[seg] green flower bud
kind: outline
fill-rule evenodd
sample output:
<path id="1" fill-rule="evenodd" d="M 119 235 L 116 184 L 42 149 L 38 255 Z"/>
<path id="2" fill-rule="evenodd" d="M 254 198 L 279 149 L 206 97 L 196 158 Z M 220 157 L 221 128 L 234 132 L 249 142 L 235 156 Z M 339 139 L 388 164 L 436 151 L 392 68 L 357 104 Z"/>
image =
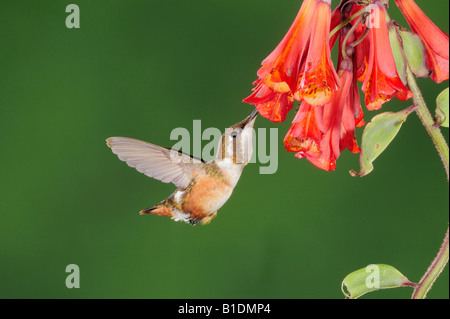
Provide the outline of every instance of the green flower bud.
<path id="1" fill-rule="evenodd" d="M 401 39 L 397 31 L 397 24 L 392 19 L 388 24 L 389 39 L 391 48 L 395 62 L 398 74 L 402 82 L 406 85 L 407 81 L 406 76 L 406 58 L 404 54 L 402 46 Z"/>
<path id="2" fill-rule="evenodd" d="M 427 60 L 426 49 L 421 39 L 418 35 L 399 26 L 397 29 L 397 31 L 400 36 L 405 57 L 409 67 L 413 73 L 417 77 L 427 77 L 432 73 L 427 67 Z"/>

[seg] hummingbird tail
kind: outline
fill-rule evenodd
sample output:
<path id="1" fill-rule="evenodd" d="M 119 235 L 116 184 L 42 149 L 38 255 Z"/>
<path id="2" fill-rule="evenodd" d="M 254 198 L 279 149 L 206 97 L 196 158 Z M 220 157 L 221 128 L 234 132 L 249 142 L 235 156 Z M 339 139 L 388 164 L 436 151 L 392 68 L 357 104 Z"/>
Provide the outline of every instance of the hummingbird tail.
<path id="1" fill-rule="evenodd" d="M 151 212 L 157 208 L 155 207 L 150 207 L 152 208 L 148 208 L 140 211 L 140 215 L 148 214 L 153 213 Z"/>
<path id="2" fill-rule="evenodd" d="M 161 205 L 157 205 L 140 211 L 140 215 L 150 214 L 154 214 L 162 216 L 172 216 L 172 209 L 168 207 Z"/>

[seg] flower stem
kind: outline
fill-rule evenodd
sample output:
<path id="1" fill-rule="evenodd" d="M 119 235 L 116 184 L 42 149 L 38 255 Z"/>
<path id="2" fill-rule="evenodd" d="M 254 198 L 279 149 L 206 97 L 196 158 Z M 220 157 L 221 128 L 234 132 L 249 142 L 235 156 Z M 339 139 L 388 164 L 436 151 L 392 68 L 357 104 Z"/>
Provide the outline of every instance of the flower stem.
<path id="1" fill-rule="evenodd" d="M 350 17 L 346 19 L 346 20 L 342 22 L 331 31 L 330 30 L 329 38 L 331 39 L 334 34 L 349 23 L 354 19 L 365 12 L 367 12 L 367 10 L 364 6 L 364 8 L 354 14 Z"/>
<path id="2" fill-rule="evenodd" d="M 414 76 L 408 66 L 407 69 L 407 79 L 409 87 L 413 94 L 413 102 L 416 107 L 416 112 L 436 147 L 444 165 L 447 177 L 447 181 L 449 181 L 449 148 L 439 128 L 434 125 L 434 121 L 424 100 Z M 448 228 L 442 245 L 437 255 L 415 288 L 411 299 L 423 299 L 431 288 L 435 281 L 448 263 L 449 255 L 449 228 Z"/>
<path id="3" fill-rule="evenodd" d="M 354 35 L 353 34 L 357 27 L 360 22 L 361 22 L 362 18 L 360 16 L 357 21 L 349 30 L 345 30 L 343 27 L 341 30 L 341 37 L 344 33 L 345 35 L 345 37 L 343 42 L 342 43 L 342 51 L 341 53 L 344 59 L 348 59 L 349 57 L 347 53 L 347 47 L 350 37 L 353 37 L 353 39 L 354 41 Z M 353 42 L 354 42 L 353 40 L 352 42 L 352 46 L 350 47 L 351 51 L 351 55 L 353 56 L 354 49 Z M 342 31 L 343 29 L 344 31 L 344 32 Z"/>
<path id="4" fill-rule="evenodd" d="M 433 119 L 427 107 L 419 88 L 417 84 L 414 76 L 408 66 L 407 69 L 407 79 L 409 87 L 413 94 L 413 101 L 415 106 L 417 107 L 416 112 L 425 128 L 430 136 L 439 154 L 444 165 L 447 177 L 447 181 L 449 181 L 449 149 L 445 139 L 440 130 L 439 127 L 436 127 Z"/>
<path id="5" fill-rule="evenodd" d="M 412 299 L 424 299 L 427 293 L 437 278 L 443 270 L 448 262 L 449 256 L 449 228 L 447 228 L 447 232 L 442 245 L 437 255 L 416 287 L 413 292 Z"/>

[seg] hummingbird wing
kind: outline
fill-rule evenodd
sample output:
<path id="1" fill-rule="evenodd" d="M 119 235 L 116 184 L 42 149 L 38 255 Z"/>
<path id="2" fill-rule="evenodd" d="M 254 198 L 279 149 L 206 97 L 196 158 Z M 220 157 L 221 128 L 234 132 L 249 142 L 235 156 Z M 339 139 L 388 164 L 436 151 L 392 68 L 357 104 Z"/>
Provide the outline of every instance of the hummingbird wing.
<path id="1" fill-rule="evenodd" d="M 189 185 L 193 178 L 192 172 L 204 162 L 200 159 L 188 155 L 179 151 L 173 150 L 135 139 L 123 137 L 111 137 L 106 140 L 113 153 L 117 155 L 119 159 L 127 163 L 130 167 L 134 167 L 140 172 L 148 176 L 159 180 L 166 183 L 171 182 L 180 188 L 185 188 Z"/>

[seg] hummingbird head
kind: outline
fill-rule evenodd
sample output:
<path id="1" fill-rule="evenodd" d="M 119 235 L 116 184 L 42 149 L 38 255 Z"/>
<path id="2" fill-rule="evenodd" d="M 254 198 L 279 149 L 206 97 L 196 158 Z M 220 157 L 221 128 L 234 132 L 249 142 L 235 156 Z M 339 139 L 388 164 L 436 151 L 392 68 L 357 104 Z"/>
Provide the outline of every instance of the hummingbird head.
<path id="1" fill-rule="evenodd" d="M 246 165 L 250 160 L 252 156 L 252 140 L 253 126 L 258 112 L 256 108 L 249 116 L 242 121 L 226 129 L 221 138 L 218 149 L 218 152 L 216 156 L 216 161 L 220 161 L 226 163 L 241 164 Z"/>

